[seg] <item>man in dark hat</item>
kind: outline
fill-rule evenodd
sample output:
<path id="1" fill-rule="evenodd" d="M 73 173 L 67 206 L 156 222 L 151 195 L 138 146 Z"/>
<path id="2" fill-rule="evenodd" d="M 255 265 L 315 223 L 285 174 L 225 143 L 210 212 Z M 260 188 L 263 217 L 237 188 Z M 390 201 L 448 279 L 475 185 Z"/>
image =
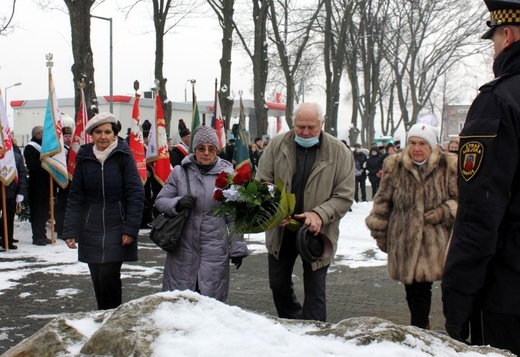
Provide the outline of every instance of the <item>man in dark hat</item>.
<path id="1" fill-rule="evenodd" d="M 189 148 L 191 137 L 191 131 L 187 127 L 183 119 L 179 119 L 178 130 L 179 135 L 181 140 L 178 144 L 174 146 L 170 152 L 170 160 L 172 167 L 174 167 L 181 164 L 182 160 L 187 156 L 189 152 Z"/>
<path id="2" fill-rule="evenodd" d="M 493 40 L 494 58 L 493 68 L 496 79 L 482 86 L 467 115 L 466 123 L 460 135 L 458 166 L 459 175 L 458 186 L 459 196 L 457 213 L 450 246 L 447 255 L 442 283 L 444 310 L 447 331 L 451 337 L 461 341 L 468 339 L 471 326 L 471 342 L 506 349 L 520 356 L 520 258 L 520 149 L 519 144 L 520 124 L 520 1 L 484 0 L 490 12 L 490 18 L 487 22 L 489 29 L 482 38 Z M 481 326 L 474 328 L 477 321 Z"/>

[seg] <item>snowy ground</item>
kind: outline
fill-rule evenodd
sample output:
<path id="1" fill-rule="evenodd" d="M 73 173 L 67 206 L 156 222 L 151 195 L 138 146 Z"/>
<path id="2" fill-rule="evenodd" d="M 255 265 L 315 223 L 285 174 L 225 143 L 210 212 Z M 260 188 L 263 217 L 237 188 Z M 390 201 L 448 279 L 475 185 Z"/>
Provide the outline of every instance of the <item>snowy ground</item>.
<path id="1" fill-rule="evenodd" d="M 344 356 L 348 355 L 376 357 L 381 356 L 481 356 L 473 352 L 460 354 L 443 344 L 440 340 L 428 345 L 412 338 L 405 346 L 387 342 L 373 343 L 366 346 L 357 346 L 352 342 L 333 337 L 320 337 L 305 335 L 309 327 L 305 325 L 289 327 L 277 323 L 263 316 L 221 303 L 209 298 L 202 297 L 202 301 L 194 307 L 189 304 L 183 309 L 160 306 L 154 314 L 153 323 L 164 332 L 154 343 L 154 356 L 222 356 L 231 357 L 248 355 L 253 356 Z M 44 247 L 31 245 L 31 228 L 28 222 L 15 222 L 15 237 L 20 240 L 19 249 L 0 253 L 0 270 L 2 274 L 0 281 L 0 295 L 17 284 L 28 275 L 36 272 L 69 275 L 88 275 L 87 265 L 77 261 L 77 251 L 68 249 L 62 240 Z M 386 265 L 386 255 L 378 250 L 365 225 L 365 219 L 372 207 L 371 201 L 352 205 L 353 211 L 348 213 L 341 222 L 340 228 L 341 234 L 336 258 L 331 269 L 347 266 L 353 268 Z M 143 276 L 157 274 L 157 268 L 124 264 L 123 269 L 123 278 L 131 276 Z M 265 253 L 264 234 L 254 234 L 246 238 L 252 254 Z M 92 318 L 69 322 L 89 337 L 98 327 Z M 72 289 L 61 289 L 56 291 L 57 296 L 73 296 L 79 292 Z M 147 242 L 140 245 L 140 249 L 155 249 L 152 243 Z M 71 355 L 78 355 L 79 349 L 69 351 Z M 180 322 L 183 326 L 179 331 L 175 328 Z M 0 334 L 0 341 L 7 337 Z M 29 298 L 20 293 L 20 298 Z M 188 295 L 192 292 L 183 292 Z"/>
<path id="2" fill-rule="evenodd" d="M 77 250 L 68 249 L 64 242 L 56 240 L 55 245 L 37 246 L 31 244 L 31 232 L 30 225 L 27 221 L 21 222 L 15 220 L 15 238 L 21 241 L 17 243 L 18 249 L 0 253 L 0 270 L 2 274 L 0 281 L 0 296 L 4 290 L 9 289 L 16 285 L 18 281 L 30 274 L 37 272 L 72 275 L 77 274 L 89 274 L 86 264 L 77 262 Z M 339 265 L 344 265 L 353 268 L 386 265 L 386 254 L 379 251 L 370 235 L 365 223 L 365 218 L 369 213 L 372 207 L 372 202 L 354 203 L 353 211 L 348 213 L 342 220 L 340 226 L 340 238 L 336 257 L 331 269 Z M 246 237 L 251 254 L 266 253 L 264 233 L 250 235 Z M 145 276 L 155 273 L 156 269 L 137 266 L 123 265 L 123 274 Z M 139 249 L 150 249 L 149 244 L 142 244 Z M 72 292 L 61 291 L 60 294 L 71 294 Z M 2 259 L 6 256 L 9 260 Z"/>

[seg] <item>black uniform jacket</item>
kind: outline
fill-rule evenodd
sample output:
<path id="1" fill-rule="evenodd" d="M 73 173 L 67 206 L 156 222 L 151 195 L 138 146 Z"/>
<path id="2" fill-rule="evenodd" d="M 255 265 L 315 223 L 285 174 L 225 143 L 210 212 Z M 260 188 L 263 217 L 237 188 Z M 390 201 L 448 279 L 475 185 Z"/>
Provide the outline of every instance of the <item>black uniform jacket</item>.
<path id="1" fill-rule="evenodd" d="M 495 80 L 481 87 L 480 92 L 470 108 L 464 128 L 460 135 L 458 167 L 459 205 L 453 233 L 446 261 L 442 284 L 444 309 L 447 325 L 462 327 L 469 320 L 476 297 L 480 294 L 483 311 L 513 315 L 520 315 L 520 96 L 520 42 L 516 42 L 497 57 L 494 63 Z"/>

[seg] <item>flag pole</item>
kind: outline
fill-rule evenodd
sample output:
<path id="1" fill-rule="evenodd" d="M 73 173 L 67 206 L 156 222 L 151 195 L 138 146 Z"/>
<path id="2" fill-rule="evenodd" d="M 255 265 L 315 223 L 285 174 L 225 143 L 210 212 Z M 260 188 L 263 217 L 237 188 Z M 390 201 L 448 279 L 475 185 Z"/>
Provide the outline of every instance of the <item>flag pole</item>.
<path id="1" fill-rule="evenodd" d="M 2 209 L 3 215 L 2 213 L 3 219 L 3 223 L 4 231 L 3 229 L 4 242 L 4 246 L 6 251 L 10 250 L 9 249 L 8 238 L 7 219 L 6 208 L 6 195 L 5 186 L 2 182 Z"/>
<path id="2" fill-rule="evenodd" d="M 218 98 L 217 91 L 217 78 L 215 78 L 215 89 L 214 104 L 214 108 L 213 115 L 215 121 L 217 118 L 217 102 Z"/>
<path id="3" fill-rule="evenodd" d="M 53 186 L 53 180 L 52 175 L 49 175 L 50 198 L 49 200 L 50 212 L 51 235 L 51 243 L 53 246 L 55 242 L 54 237 L 54 208 L 53 201 L 54 203 Z M 45 56 L 47 60 L 46 64 L 48 68 L 49 86 L 49 93 L 50 95 L 52 90 L 51 86 L 51 82 L 50 80 L 52 73 L 53 62 L 52 61 L 53 57 L 50 53 Z"/>

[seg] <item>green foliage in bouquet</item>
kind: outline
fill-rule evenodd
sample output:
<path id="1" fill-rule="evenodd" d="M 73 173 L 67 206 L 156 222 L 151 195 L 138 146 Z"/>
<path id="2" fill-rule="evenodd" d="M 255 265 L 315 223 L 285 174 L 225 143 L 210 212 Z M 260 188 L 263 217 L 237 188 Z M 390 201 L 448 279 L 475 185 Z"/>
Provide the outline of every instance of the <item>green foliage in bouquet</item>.
<path id="1" fill-rule="evenodd" d="M 223 216 L 227 214 L 232 216 L 235 221 L 233 229 L 233 233 L 243 234 L 246 233 L 259 233 L 275 227 L 282 221 L 287 218 L 293 213 L 295 204 L 295 196 L 286 192 L 284 183 L 279 179 L 276 186 L 270 183 L 255 180 L 250 173 L 238 173 L 235 175 L 223 172 L 217 178 L 215 184 L 216 188 L 214 194 L 214 199 L 222 203 L 213 211 L 217 215 Z M 297 228 L 298 222 L 291 221 L 290 228 Z"/>

